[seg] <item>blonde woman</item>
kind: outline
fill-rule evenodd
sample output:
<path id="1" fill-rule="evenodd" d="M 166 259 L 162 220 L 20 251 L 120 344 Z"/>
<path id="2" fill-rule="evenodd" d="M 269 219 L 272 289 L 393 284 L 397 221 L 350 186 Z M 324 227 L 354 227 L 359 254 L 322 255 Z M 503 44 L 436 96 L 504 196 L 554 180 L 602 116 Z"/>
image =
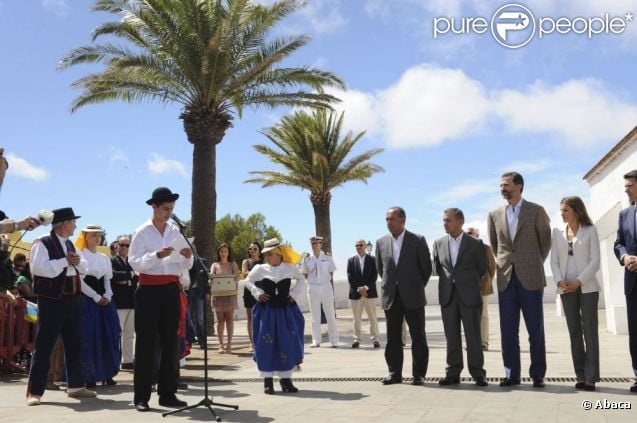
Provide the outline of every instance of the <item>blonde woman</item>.
<path id="1" fill-rule="evenodd" d="M 598 234 L 587 212 L 583 202 L 579 197 L 573 196 L 563 198 L 560 204 L 560 210 L 565 226 L 561 229 L 557 228 L 552 231 L 551 266 L 558 292 L 561 297 L 570 337 L 572 358 L 577 379 L 575 388 L 591 391 L 595 390 L 595 384 L 599 377 L 598 301 L 601 288 L 596 276 L 600 263 L 600 250 Z"/>
<path id="2" fill-rule="evenodd" d="M 219 341 L 219 353 L 232 353 L 232 340 L 234 329 L 234 312 L 237 308 L 237 293 L 233 295 L 225 296 L 213 296 L 212 301 L 212 307 L 215 312 L 217 320 L 217 333 Z M 219 261 L 212 264 L 211 269 L 211 275 L 232 275 L 238 283 L 240 277 L 240 273 L 237 265 L 233 260 L 230 246 L 226 243 L 222 243 L 217 250 L 217 254 Z M 227 342 L 225 346 L 223 342 L 224 326 L 227 331 Z"/>

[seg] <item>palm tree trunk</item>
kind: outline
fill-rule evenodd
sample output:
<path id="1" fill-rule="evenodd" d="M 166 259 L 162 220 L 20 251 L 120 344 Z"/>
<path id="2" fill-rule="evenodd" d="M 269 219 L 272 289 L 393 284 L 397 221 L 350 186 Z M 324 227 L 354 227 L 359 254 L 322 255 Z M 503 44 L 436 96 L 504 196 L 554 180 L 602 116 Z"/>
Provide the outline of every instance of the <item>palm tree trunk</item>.
<path id="1" fill-rule="evenodd" d="M 192 230 L 195 237 L 194 243 L 198 254 L 208 260 L 211 264 L 214 257 L 215 240 L 214 236 L 216 219 L 216 142 L 194 142 L 193 155 L 192 184 L 192 199 L 191 203 L 192 225 Z"/>
<path id="2" fill-rule="evenodd" d="M 315 217 L 315 225 L 316 235 L 323 237 L 323 251 L 332 254 L 331 241 L 331 232 L 330 209 L 330 199 L 328 198 L 316 203 L 312 203 Z"/>

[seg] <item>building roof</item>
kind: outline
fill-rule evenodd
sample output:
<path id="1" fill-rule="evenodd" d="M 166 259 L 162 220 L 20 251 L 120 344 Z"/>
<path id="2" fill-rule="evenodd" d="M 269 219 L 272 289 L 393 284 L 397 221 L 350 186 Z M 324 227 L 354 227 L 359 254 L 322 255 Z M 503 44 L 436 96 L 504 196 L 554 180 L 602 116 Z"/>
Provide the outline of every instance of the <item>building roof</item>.
<path id="1" fill-rule="evenodd" d="M 583 179 L 590 182 L 590 179 L 598 174 L 611 163 L 627 148 L 637 140 L 637 126 L 636 126 L 605 155 L 584 175 Z"/>

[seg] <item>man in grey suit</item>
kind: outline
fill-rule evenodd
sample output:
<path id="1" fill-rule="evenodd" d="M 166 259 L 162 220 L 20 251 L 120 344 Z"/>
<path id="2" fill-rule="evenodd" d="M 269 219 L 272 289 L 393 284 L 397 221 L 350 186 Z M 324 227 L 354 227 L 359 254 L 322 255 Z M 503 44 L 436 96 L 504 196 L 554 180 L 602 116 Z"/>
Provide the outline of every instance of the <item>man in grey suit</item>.
<path id="1" fill-rule="evenodd" d="M 520 384 L 521 365 L 520 360 L 519 329 L 520 311 L 523 315 L 529 336 L 531 359 L 529 373 L 535 388 L 543 388 L 546 369 L 546 355 L 543 316 L 543 291 L 546 284 L 543 264 L 549 254 L 551 246 L 551 230 L 549 218 L 542 206 L 522 199 L 524 183 L 523 176 L 516 172 L 510 172 L 502 174 L 500 186 L 501 193 L 507 204 L 489 213 L 488 222 L 490 243 L 496 256 L 497 280 L 503 360 L 505 369 L 505 376 L 499 384 L 506 387 Z"/>
<path id="2" fill-rule="evenodd" d="M 378 239 L 376 245 L 376 266 L 381 279 L 381 303 L 385 312 L 387 331 L 387 344 L 385 350 L 385 357 L 389 371 L 388 377 L 383 380 L 383 384 L 388 385 L 402 382 L 403 352 L 401 336 L 403 319 L 407 321 L 412 341 L 412 372 L 414 385 L 422 385 L 427 371 L 429 353 L 425 333 L 425 317 L 424 308 L 426 301 L 424 289 L 431 275 L 432 267 L 428 246 L 424 237 L 405 230 L 406 214 L 402 207 L 391 207 L 386 214 L 386 221 L 390 234 Z"/>
<path id="3" fill-rule="evenodd" d="M 433 256 L 436 270 L 439 277 L 439 300 L 445 334 L 447 341 L 447 361 L 446 376 L 438 382 L 441 386 L 460 384 L 460 374 L 463 368 L 461 329 L 461 322 L 464 328 L 467 351 L 468 370 L 478 386 L 487 386 L 480 329 L 482 308 L 481 279 L 487 271 L 487 262 L 484 245 L 481 241 L 463 232 L 464 214 L 459 208 L 451 208 L 444 211 L 443 224 L 447 235 L 434 241 Z"/>

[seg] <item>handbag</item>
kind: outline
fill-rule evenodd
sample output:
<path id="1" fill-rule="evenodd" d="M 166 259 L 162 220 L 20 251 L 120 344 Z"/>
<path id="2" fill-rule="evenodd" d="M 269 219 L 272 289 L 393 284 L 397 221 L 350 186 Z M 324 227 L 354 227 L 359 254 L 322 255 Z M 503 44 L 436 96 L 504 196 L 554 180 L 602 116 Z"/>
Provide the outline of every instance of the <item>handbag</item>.
<path id="1" fill-rule="evenodd" d="M 222 296 L 226 296 L 237 295 L 237 290 L 238 286 L 235 280 L 235 276 L 231 275 L 210 275 L 210 286 L 211 294 L 218 297 Z"/>

